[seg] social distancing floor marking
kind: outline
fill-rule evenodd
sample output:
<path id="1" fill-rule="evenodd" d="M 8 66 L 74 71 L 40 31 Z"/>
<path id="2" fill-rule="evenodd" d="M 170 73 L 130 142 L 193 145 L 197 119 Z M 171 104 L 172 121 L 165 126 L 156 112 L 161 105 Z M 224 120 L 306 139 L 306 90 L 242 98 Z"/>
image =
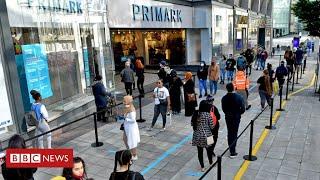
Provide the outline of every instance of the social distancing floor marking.
<path id="1" fill-rule="evenodd" d="M 265 139 L 268 135 L 270 131 L 269 129 L 264 129 L 258 140 L 255 145 L 252 151 L 252 155 L 256 155 L 258 152 Z M 250 161 L 245 160 L 238 171 L 234 178 L 234 180 L 240 180 L 243 176 L 247 170 L 250 164 Z M 313 83 L 314 85 L 316 75 L 314 75 L 310 83 L 304 87 L 300 89 L 289 94 L 288 97 L 289 98 L 294 95 L 303 91 L 313 86 Z M 281 111 L 276 111 L 273 116 L 272 119 L 273 124 L 275 124 L 279 118 L 281 114 Z M 287 101 L 285 100 L 283 100 L 282 107 L 285 107 L 287 103 Z"/>

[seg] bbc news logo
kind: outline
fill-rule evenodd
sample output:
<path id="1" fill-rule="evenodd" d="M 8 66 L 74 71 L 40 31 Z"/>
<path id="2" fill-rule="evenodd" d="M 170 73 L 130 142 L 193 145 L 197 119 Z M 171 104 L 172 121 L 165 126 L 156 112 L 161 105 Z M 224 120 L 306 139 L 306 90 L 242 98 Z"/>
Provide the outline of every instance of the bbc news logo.
<path id="1" fill-rule="evenodd" d="M 7 149 L 6 152 L 6 166 L 9 168 L 25 168 L 46 167 L 73 167 L 73 150 L 71 149 Z"/>

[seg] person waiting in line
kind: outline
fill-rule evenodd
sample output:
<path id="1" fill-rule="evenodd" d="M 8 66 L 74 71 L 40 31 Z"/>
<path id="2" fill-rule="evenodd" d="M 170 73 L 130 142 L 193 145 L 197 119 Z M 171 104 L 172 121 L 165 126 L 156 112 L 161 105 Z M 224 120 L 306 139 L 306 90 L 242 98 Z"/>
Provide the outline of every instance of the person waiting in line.
<path id="1" fill-rule="evenodd" d="M 238 70 L 236 73 L 235 80 L 234 78 L 233 85 L 235 90 L 243 99 L 245 103 L 246 110 L 249 110 L 251 107 L 252 106 L 248 104 L 249 89 L 250 83 L 249 76 L 248 78 L 243 70 Z"/>
<path id="2" fill-rule="evenodd" d="M 74 157 L 73 160 L 73 167 L 71 168 L 64 168 L 61 176 L 66 178 L 66 180 L 87 180 L 86 166 L 84 160 L 80 157 Z"/>
<path id="3" fill-rule="evenodd" d="M 226 62 L 226 64 L 227 78 L 228 82 L 234 81 L 233 80 L 234 74 L 236 62 L 232 54 L 229 54 L 229 57 Z"/>
<path id="4" fill-rule="evenodd" d="M 199 82 L 199 98 L 202 98 L 202 94 L 203 90 L 205 92 L 204 96 L 207 96 L 207 84 L 208 70 L 205 62 L 203 61 L 201 61 L 200 64 L 200 66 L 197 72 L 197 74 Z"/>
<path id="5" fill-rule="evenodd" d="M 271 86 L 272 86 L 273 83 L 275 79 L 274 74 L 275 76 L 275 73 L 272 67 L 272 64 L 268 63 L 267 64 L 267 69 L 269 74 Z"/>
<path id="6" fill-rule="evenodd" d="M 42 102 L 42 98 L 40 93 L 38 91 L 34 90 L 33 89 L 30 93 L 35 101 L 35 102 L 32 104 L 31 109 L 35 113 L 37 122 L 36 126 L 36 130 L 35 135 L 39 135 L 44 133 L 51 130 L 50 129 L 48 122 L 47 122 L 49 117 L 45 105 L 40 102 Z M 51 133 L 49 133 L 45 135 L 47 138 L 47 148 L 51 148 Z M 44 148 L 43 137 L 44 136 L 40 136 L 38 139 L 38 148 Z"/>
<path id="7" fill-rule="evenodd" d="M 208 137 L 212 136 L 212 131 L 214 128 L 214 126 L 212 118 L 210 114 L 210 107 L 206 100 L 202 100 L 199 106 L 199 110 L 196 110 L 193 115 L 192 118 L 193 135 L 192 142 L 192 146 L 196 146 L 198 151 L 198 159 L 201 167 L 201 171 L 203 172 L 205 171 L 204 167 L 203 156 L 203 148 L 206 148 L 208 158 L 210 165 L 213 163 L 213 148 L 212 144 L 208 144 L 207 140 L 207 136 Z"/>
<path id="8" fill-rule="evenodd" d="M 171 107 L 172 113 L 173 115 L 182 113 L 181 112 L 181 88 L 183 85 L 183 83 L 181 79 L 177 76 L 177 72 L 174 70 L 172 70 L 170 76 L 172 77 L 171 80 L 169 92 L 170 96 Z"/>
<path id="9" fill-rule="evenodd" d="M 109 180 L 134 180 L 132 179 L 139 180 L 144 180 L 144 177 L 138 172 L 130 171 L 130 167 L 132 164 L 132 156 L 131 151 L 127 150 L 121 150 L 123 151 L 118 151 L 115 153 L 115 157 L 114 170 L 111 174 Z M 120 166 L 118 169 L 118 165 Z"/>
<path id="10" fill-rule="evenodd" d="M 161 112 L 163 123 L 162 129 L 159 131 L 165 131 L 166 121 L 166 114 L 170 108 L 171 104 L 170 101 L 170 97 L 169 92 L 167 88 L 163 86 L 163 80 L 161 79 L 160 78 L 157 82 L 157 86 L 154 90 L 153 94 L 153 98 L 155 99 L 154 113 L 153 120 L 151 126 L 148 130 L 151 131 L 155 124 Z"/>
<path id="11" fill-rule="evenodd" d="M 192 116 L 194 111 L 195 111 L 195 107 L 197 107 L 197 103 L 195 89 L 195 85 L 192 79 L 192 73 L 190 72 L 186 72 L 185 75 L 185 79 L 183 87 L 184 91 L 185 109 L 185 116 L 189 117 Z"/>
<path id="12" fill-rule="evenodd" d="M 160 65 L 160 70 L 159 68 L 158 75 L 159 79 L 162 79 L 164 87 L 167 87 L 165 88 L 169 89 L 170 75 L 169 77 L 171 70 L 169 66 L 168 67 L 166 61 L 162 60 L 159 65 Z"/>
<path id="13" fill-rule="evenodd" d="M 285 82 L 285 78 L 288 74 L 288 71 L 284 64 L 286 63 L 283 61 L 281 61 L 279 68 L 278 66 L 275 73 L 275 77 L 278 81 L 280 87 L 284 87 L 283 86 Z"/>
<path id="14" fill-rule="evenodd" d="M 1 166 L 2 170 L 2 175 L 4 179 L 5 180 L 34 180 L 33 175 L 37 170 L 37 168 L 7 168 L 6 165 L 6 157 L 4 157 L 4 161 Z M 17 134 L 14 134 L 9 140 L 8 145 L 8 149 L 25 149 L 27 148 L 23 137 Z"/>
<path id="15" fill-rule="evenodd" d="M 214 97 L 209 95 L 206 99 L 208 104 L 208 108 L 210 108 L 210 114 L 213 121 L 214 127 L 215 128 L 211 129 L 214 140 L 212 147 L 213 156 L 215 156 L 214 150 L 218 139 L 218 135 L 220 126 L 219 121 L 221 118 L 221 116 L 218 109 L 217 108 L 214 104 Z"/>
<path id="16" fill-rule="evenodd" d="M 259 85 L 259 92 L 261 108 L 263 110 L 265 107 L 266 100 L 269 106 L 271 102 L 270 100 L 272 99 L 270 99 L 272 95 L 272 87 L 270 81 L 269 73 L 267 69 L 263 71 L 263 75 L 260 77 L 259 78 L 257 82 Z"/>
<path id="17" fill-rule="evenodd" d="M 139 94 L 143 96 L 144 96 L 144 77 L 145 79 L 144 74 L 144 66 L 139 58 L 138 60 L 137 58 L 136 63 L 136 69 L 137 83 L 137 87 L 139 91 Z"/>
<path id="18" fill-rule="evenodd" d="M 222 56 L 219 62 L 220 74 L 220 84 L 224 84 L 225 77 L 226 73 L 226 60 L 227 60 L 225 55 L 222 55 Z"/>
<path id="19" fill-rule="evenodd" d="M 124 83 L 125 87 L 125 88 L 127 95 L 132 95 L 132 91 L 134 80 L 134 73 L 132 69 L 130 67 L 130 63 L 131 65 L 130 61 L 127 61 L 125 64 L 125 68 L 121 71 L 120 76 L 121 74 L 121 81 Z"/>
<path id="20" fill-rule="evenodd" d="M 217 92 L 218 85 L 217 85 L 219 78 L 220 73 L 219 70 L 219 66 L 216 61 L 216 59 L 217 58 L 213 57 L 211 62 L 211 66 L 210 64 L 208 72 L 209 78 L 210 94 L 213 95 L 215 95 Z"/>
<path id="21" fill-rule="evenodd" d="M 129 95 L 123 97 L 123 103 L 125 107 L 124 112 L 125 112 L 124 117 L 125 117 L 124 124 L 124 129 L 123 140 L 126 146 L 126 148 L 130 150 L 133 156 L 133 160 L 137 160 L 138 159 L 137 152 L 137 148 L 138 144 L 140 141 L 140 136 L 139 129 L 138 125 L 136 121 L 136 112 L 135 108 L 133 104 L 133 100 L 132 96 L 127 96 Z"/>
<path id="22" fill-rule="evenodd" d="M 107 122 L 107 119 L 105 115 L 106 115 L 107 107 L 108 104 L 106 96 L 111 96 L 111 93 L 108 93 L 102 81 L 102 76 L 98 75 L 97 75 L 94 80 L 92 87 L 92 92 L 94 96 L 96 108 L 97 114 L 97 121 L 100 121 Z"/>
<path id="23" fill-rule="evenodd" d="M 254 60 L 254 53 L 252 49 L 248 48 L 245 52 L 244 55 L 246 59 L 247 64 L 246 65 L 246 75 L 249 75 L 250 77 L 252 70 L 252 64 Z"/>
<path id="24" fill-rule="evenodd" d="M 287 65 L 288 73 L 289 82 L 291 80 L 293 75 L 294 69 L 294 55 L 290 47 L 291 46 L 288 46 L 285 52 L 284 57 L 286 61 Z"/>
<path id="25" fill-rule="evenodd" d="M 234 92 L 234 87 L 232 83 L 230 83 L 226 85 L 226 88 L 228 92 L 222 99 L 221 101 L 222 105 L 222 109 L 225 115 L 225 117 L 227 128 L 227 132 L 228 142 L 230 154 L 229 158 L 234 158 L 239 154 L 236 152 L 236 148 L 238 132 L 241 116 L 245 111 L 244 101 L 242 97 L 238 94 Z"/>
<path id="26" fill-rule="evenodd" d="M 303 51 L 301 46 L 298 46 L 300 47 L 296 50 L 295 54 L 294 58 L 295 56 L 295 61 L 294 63 L 296 71 L 297 72 L 299 72 L 302 64 L 303 63 L 304 51 Z"/>

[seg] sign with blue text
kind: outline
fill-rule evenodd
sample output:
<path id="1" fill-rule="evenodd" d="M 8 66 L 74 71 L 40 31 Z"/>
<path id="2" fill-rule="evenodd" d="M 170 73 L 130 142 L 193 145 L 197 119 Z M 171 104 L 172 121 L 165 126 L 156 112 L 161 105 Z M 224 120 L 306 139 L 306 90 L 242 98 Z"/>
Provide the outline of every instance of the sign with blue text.
<path id="1" fill-rule="evenodd" d="M 32 44 L 28 45 L 22 45 L 22 50 L 24 65 L 25 72 L 28 90 L 29 93 L 32 90 L 36 90 L 40 92 L 43 99 L 47 98 L 53 95 L 51 87 L 51 85 L 48 66 L 48 61 L 44 46 L 45 45 L 39 44 Z M 29 96 L 31 104 L 34 101 L 31 95 Z"/>

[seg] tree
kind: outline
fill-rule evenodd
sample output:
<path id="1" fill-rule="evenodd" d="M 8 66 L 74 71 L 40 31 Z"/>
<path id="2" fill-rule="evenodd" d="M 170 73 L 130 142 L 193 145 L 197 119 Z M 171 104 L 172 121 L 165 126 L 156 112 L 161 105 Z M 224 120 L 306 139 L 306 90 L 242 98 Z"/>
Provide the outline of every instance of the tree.
<path id="1" fill-rule="evenodd" d="M 294 15 L 298 17 L 304 24 L 304 30 L 308 31 L 311 36 L 315 36 L 320 37 L 320 1 L 318 0 L 298 0 L 298 2 L 292 6 L 292 9 L 294 13 Z"/>

